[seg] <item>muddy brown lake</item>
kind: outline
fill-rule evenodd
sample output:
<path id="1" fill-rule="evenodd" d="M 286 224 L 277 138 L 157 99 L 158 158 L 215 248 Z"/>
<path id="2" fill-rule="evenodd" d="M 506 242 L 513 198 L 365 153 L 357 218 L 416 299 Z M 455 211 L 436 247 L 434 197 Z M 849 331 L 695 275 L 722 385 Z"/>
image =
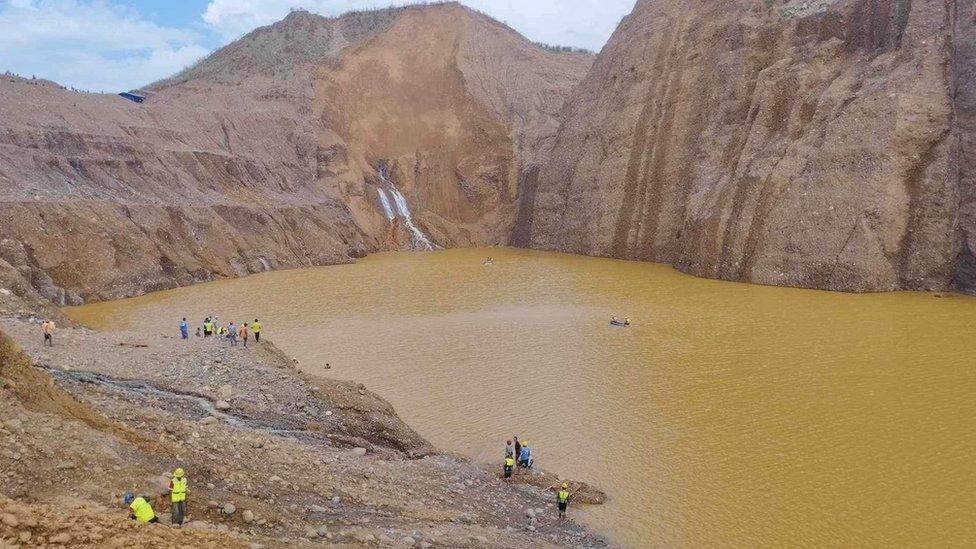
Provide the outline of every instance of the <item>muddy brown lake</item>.
<path id="1" fill-rule="evenodd" d="M 974 546 L 976 534 L 976 298 L 911 293 L 855 295 L 748 285 L 698 279 L 659 265 L 518 250 L 484 249 L 374 255 L 348 265 L 268 273 L 67 310 L 71 317 L 97 329 L 143 329 L 149 338 L 165 331 L 177 336 L 177 322 L 186 315 L 195 329 L 208 314 L 240 323 L 260 318 L 265 336 L 311 372 L 362 382 L 389 400 L 407 422 L 440 448 L 501 465 L 505 440 L 513 435 L 529 441 L 539 467 L 604 488 L 612 499 L 606 506 L 571 509 L 571 513 L 618 542 L 639 546 Z M 612 315 L 632 320 L 630 328 L 611 327 Z"/>

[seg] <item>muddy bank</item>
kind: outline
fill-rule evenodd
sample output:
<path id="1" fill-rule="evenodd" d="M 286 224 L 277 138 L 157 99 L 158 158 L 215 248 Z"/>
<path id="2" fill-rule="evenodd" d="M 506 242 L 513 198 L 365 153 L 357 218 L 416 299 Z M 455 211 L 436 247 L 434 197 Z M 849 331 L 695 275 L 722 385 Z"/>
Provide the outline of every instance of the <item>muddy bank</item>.
<path id="1" fill-rule="evenodd" d="M 288 359 L 270 345 L 233 348 L 211 340 L 152 337 L 136 332 L 105 334 L 74 326 L 57 331 L 54 348 L 42 347 L 38 327 L 25 318 L 9 316 L 0 320 L 0 376 L 3 388 L 0 394 L 0 474 L 5 478 L 2 507 L 37 516 L 37 525 L 0 528 L 1 537 L 13 543 L 25 536 L 41 544 L 63 533 L 49 524 L 44 505 L 70 501 L 72 526 L 63 529 L 73 543 L 94 545 L 98 539 L 79 535 L 89 525 L 107 539 L 130 529 L 117 498 L 128 488 L 151 496 L 163 523 L 168 523 L 164 475 L 179 465 L 187 469 L 191 484 L 189 527 L 215 537 L 192 538 L 195 546 L 226 547 L 239 542 L 282 548 L 322 541 L 366 546 L 483 547 L 608 546 L 573 521 L 557 522 L 549 481 L 504 482 L 493 468 L 489 471 L 458 456 L 440 454 L 397 417 L 391 406 L 359 385 L 310 377 L 295 370 Z M 145 526 L 134 534 L 148 542 L 160 526 Z"/>

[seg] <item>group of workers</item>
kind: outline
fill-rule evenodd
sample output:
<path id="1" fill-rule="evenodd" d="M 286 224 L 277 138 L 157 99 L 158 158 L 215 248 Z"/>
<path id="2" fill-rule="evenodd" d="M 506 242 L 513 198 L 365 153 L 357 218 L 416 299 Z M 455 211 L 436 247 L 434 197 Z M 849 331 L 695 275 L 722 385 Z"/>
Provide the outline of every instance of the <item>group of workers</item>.
<path id="1" fill-rule="evenodd" d="M 186 503 L 188 488 L 188 481 L 183 468 L 177 468 L 173 473 L 169 485 L 169 493 L 171 504 L 171 522 L 175 525 L 182 526 L 186 518 Z M 157 523 L 158 519 L 151 504 L 151 496 L 145 495 L 136 496 L 133 492 L 127 491 L 123 496 L 123 504 L 128 507 L 130 518 L 143 523 Z"/>
<path id="2" fill-rule="evenodd" d="M 255 342 L 260 342 L 262 326 L 257 318 L 250 324 L 246 322 L 238 326 L 233 320 L 225 326 L 219 320 L 219 316 L 209 316 L 204 319 L 201 327 L 197 328 L 196 337 L 221 337 L 227 339 L 231 346 L 237 346 L 240 341 L 246 349 L 250 335 L 253 334 Z M 182 339 L 189 339 L 189 326 L 185 316 L 179 324 Z"/>
<path id="3" fill-rule="evenodd" d="M 507 479 L 511 478 L 513 474 L 517 474 L 517 469 L 531 470 L 534 464 L 534 458 L 528 441 L 520 441 L 517 436 L 513 436 L 513 438 L 506 441 L 505 454 L 503 469 L 503 477 Z M 568 483 L 563 482 L 557 491 L 556 498 L 560 519 L 564 518 L 571 495 Z"/>
<path id="4" fill-rule="evenodd" d="M 504 469 L 504 478 L 510 478 L 516 468 L 528 470 L 532 468 L 534 461 L 528 441 L 520 441 L 516 435 L 511 439 L 506 441 Z"/>

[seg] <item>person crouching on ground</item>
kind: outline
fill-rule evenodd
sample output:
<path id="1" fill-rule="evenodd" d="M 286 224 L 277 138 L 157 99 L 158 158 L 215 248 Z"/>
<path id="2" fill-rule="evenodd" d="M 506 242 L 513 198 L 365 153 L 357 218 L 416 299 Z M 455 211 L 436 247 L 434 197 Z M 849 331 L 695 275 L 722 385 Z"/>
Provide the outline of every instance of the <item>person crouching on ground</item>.
<path id="1" fill-rule="evenodd" d="M 171 497 L 171 518 L 172 524 L 181 526 L 184 522 L 186 515 L 187 479 L 183 468 L 177 468 L 173 473 L 169 486 Z"/>
<path id="2" fill-rule="evenodd" d="M 560 520 L 564 519 L 567 509 L 569 500 L 571 495 L 568 490 L 569 486 L 568 483 L 563 483 L 557 494 L 558 516 Z"/>
<path id="3" fill-rule="evenodd" d="M 141 523 L 158 523 L 158 518 L 155 514 L 149 501 L 150 496 L 142 496 L 136 497 L 130 490 L 123 495 L 123 503 L 129 508 L 129 517 L 134 520 Z"/>

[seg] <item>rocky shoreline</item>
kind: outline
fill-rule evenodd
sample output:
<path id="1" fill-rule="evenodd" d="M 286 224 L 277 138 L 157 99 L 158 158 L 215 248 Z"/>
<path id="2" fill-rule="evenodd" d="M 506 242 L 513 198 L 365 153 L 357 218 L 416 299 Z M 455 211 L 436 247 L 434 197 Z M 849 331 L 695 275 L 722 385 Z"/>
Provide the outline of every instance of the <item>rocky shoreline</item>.
<path id="1" fill-rule="evenodd" d="M 103 538 L 150 544 L 161 531 L 168 538 L 169 524 L 131 528 L 117 499 L 127 489 L 152 495 L 162 522 L 169 523 L 164 474 L 178 466 L 186 468 L 191 482 L 190 522 L 178 536 L 203 536 L 180 542 L 213 547 L 246 546 L 288 547 L 326 543 L 360 546 L 473 547 L 607 547 L 608 541 L 570 520 L 557 522 L 551 486 L 556 479 L 551 474 L 505 482 L 496 471 L 456 455 L 440 453 L 398 418 L 391 406 L 361 385 L 310 376 L 297 370 L 291 360 L 267 341 L 245 350 L 198 338 L 188 340 L 136 332 L 102 333 L 69 324 L 55 334 L 55 347 L 43 347 L 39 330 L 30 316 L 58 313 L 39 303 L 22 302 L 14 306 L 0 299 L 0 444 L 0 477 L 5 478 L 0 501 L 0 538 L 13 545 L 103 546 Z M 48 525 L 50 506 L 70 508 L 70 522 Z M 589 492 L 586 499 L 600 502 L 602 494 L 580 485 Z"/>

